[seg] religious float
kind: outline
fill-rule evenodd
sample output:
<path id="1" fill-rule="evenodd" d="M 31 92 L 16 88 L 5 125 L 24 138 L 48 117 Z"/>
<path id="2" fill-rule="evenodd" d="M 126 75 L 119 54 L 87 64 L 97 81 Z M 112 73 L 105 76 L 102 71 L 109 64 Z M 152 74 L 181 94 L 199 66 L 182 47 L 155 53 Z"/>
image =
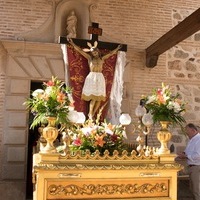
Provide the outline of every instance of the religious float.
<path id="1" fill-rule="evenodd" d="M 92 155 L 88 151 L 84 154 L 71 154 L 67 151 L 65 156 L 56 153 L 52 154 L 39 153 L 34 155 L 33 170 L 33 182 L 35 186 L 34 195 L 34 200 L 45 200 L 50 199 L 54 200 L 69 199 L 94 199 L 131 199 L 142 200 L 146 199 L 173 200 L 177 200 L 177 172 L 183 167 L 174 161 L 175 155 L 171 154 L 156 155 L 154 151 L 149 151 L 149 155 L 147 157 L 143 151 L 138 156 L 135 151 L 128 155 L 126 151 L 119 155 L 115 151 L 111 157 L 108 152 L 105 152 L 103 156 L 97 153 Z"/>
<path id="2" fill-rule="evenodd" d="M 121 114 L 120 124 L 114 125 L 105 121 L 100 121 L 101 112 L 97 115 L 95 120 L 91 119 L 85 120 L 85 115 L 72 109 L 73 101 L 70 88 L 64 87 L 64 83 L 53 76 L 51 80 L 44 83 L 44 89 L 38 89 L 32 92 L 32 97 L 25 102 L 28 109 L 34 114 L 34 118 L 31 127 L 42 125 L 39 129 L 41 134 L 40 143 L 40 151 L 33 156 L 33 174 L 34 192 L 33 199 L 38 200 L 87 199 L 133 199 L 144 200 L 148 199 L 169 200 L 177 200 L 177 172 L 182 169 L 182 165 L 174 161 L 176 156 L 170 153 L 167 144 L 171 137 L 171 133 L 168 130 L 168 124 L 173 122 L 181 124 L 185 119 L 180 115 L 184 108 L 184 104 L 177 101 L 179 96 L 171 96 L 171 92 L 169 86 L 162 85 L 162 89 L 156 90 L 154 94 L 143 98 L 136 110 L 136 114 L 140 120 L 140 126 L 141 131 L 148 131 L 150 127 L 154 122 L 161 121 L 161 130 L 156 134 L 161 144 L 160 148 L 148 147 L 143 147 L 139 136 L 137 140 L 139 144 L 137 148 L 130 150 L 124 142 L 126 135 L 125 125 L 130 124 L 130 117 L 125 114 Z M 60 135 L 60 145 L 55 146 L 55 139 Z M 141 124 L 146 129 L 142 130 Z M 163 98 L 168 99 L 165 102 Z M 148 107 L 148 113 L 145 112 Z M 164 111 L 166 111 L 165 115 L 163 116 Z"/>

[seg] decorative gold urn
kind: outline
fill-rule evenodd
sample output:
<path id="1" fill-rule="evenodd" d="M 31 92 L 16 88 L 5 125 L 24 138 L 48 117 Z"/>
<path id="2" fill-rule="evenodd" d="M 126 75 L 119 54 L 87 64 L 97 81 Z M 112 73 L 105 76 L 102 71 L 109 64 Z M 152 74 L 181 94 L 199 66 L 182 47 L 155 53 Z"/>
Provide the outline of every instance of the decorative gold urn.
<path id="1" fill-rule="evenodd" d="M 45 128 L 43 128 L 42 132 L 42 136 L 44 137 L 47 142 L 46 146 L 45 147 L 41 149 L 41 153 L 54 153 L 56 152 L 56 148 L 54 146 L 54 144 L 53 144 L 56 139 L 58 135 L 58 129 L 55 127 L 56 117 L 48 117 L 47 116 L 48 124 Z"/>
<path id="2" fill-rule="evenodd" d="M 161 128 L 160 130 L 157 134 L 157 138 L 161 144 L 161 146 L 158 151 L 158 154 L 170 154 L 170 150 L 168 148 L 168 142 L 170 141 L 171 137 L 172 134 L 169 132 L 168 127 L 170 123 L 169 121 L 160 121 Z"/>

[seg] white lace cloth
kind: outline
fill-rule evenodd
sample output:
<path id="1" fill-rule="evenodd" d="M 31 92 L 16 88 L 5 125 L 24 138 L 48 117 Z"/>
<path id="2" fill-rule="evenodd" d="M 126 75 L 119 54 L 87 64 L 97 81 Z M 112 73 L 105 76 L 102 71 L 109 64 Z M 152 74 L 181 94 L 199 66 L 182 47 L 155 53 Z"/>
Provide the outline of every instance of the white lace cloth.
<path id="1" fill-rule="evenodd" d="M 119 118 L 121 114 L 121 105 L 123 93 L 123 82 L 124 84 L 123 77 L 124 70 L 126 63 L 126 53 L 121 51 L 118 52 L 117 60 L 115 68 L 115 71 L 113 83 L 110 96 L 110 104 L 108 113 L 108 117 L 109 121 L 113 124 L 119 124 Z"/>
<path id="2" fill-rule="evenodd" d="M 106 88 L 105 79 L 102 73 L 100 72 L 89 72 L 89 73 L 85 79 L 84 85 L 82 91 L 82 99 L 88 101 L 94 99 L 98 101 L 104 101 L 106 98 Z"/>

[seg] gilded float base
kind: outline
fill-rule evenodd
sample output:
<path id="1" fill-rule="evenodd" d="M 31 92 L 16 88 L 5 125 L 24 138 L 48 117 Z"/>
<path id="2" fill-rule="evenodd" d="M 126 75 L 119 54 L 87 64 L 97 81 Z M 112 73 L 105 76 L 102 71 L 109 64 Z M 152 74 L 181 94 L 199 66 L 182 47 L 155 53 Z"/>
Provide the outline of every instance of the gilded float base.
<path id="1" fill-rule="evenodd" d="M 70 200 L 74 199 L 78 200 L 91 199 L 105 200 L 113 199 L 117 200 L 121 199 L 148 200 L 146 199 L 157 200 L 177 200 L 177 172 L 182 169 L 182 166 L 174 161 L 175 155 L 171 154 L 163 156 L 148 156 L 140 155 L 139 157 L 134 154 L 130 156 L 124 155 L 116 157 L 105 156 L 105 157 L 83 155 L 84 157 L 80 155 L 75 156 L 66 154 L 65 156 L 46 154 L 34 154 L 34 167 L 33 180 L 35 184 L 34 200 L 57 200 L 55 199 L 64 200 Z"/>

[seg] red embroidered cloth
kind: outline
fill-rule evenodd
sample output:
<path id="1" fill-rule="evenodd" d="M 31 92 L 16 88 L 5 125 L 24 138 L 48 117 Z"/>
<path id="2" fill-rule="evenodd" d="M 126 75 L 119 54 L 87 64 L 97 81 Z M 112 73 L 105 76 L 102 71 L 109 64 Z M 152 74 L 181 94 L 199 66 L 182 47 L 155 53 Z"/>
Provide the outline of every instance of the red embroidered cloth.
<path id="1" fill-rule="evenodd" d="M 69 83 L 73 90 L 73 98 L 75 102 L 75 109 L 79 112 L 84 112 L 84 113 L 87 118 L 89 107 L 89 102 L 85 101 L 81 99 L 82 89 L 84 84 L 85 78 L 89 72 L 89 68 L 87 59 L 84 57 L 78 52 L 74 50 L 74 48 L 69 45 L 67 45 L 68 62 L 69 66 L 68 70 L 69 78 L 68 76 Z M 104 108 L 101 118 L 104 119 L 106 115 L 107 111 L 107 108 L 109 104 L 109 99 L 111 91 L 114 75 L 117 56 L 117 54 L 115 54 L 106 59 L 104 64 L 103 66 L 103 70 L 102 72 L 105 78 L 106 84 L 106 101 L 102 102 L 101 106 L 107 105 Z M 109 52 L 106 50 L 101 50 L 102 55 Z"/>

